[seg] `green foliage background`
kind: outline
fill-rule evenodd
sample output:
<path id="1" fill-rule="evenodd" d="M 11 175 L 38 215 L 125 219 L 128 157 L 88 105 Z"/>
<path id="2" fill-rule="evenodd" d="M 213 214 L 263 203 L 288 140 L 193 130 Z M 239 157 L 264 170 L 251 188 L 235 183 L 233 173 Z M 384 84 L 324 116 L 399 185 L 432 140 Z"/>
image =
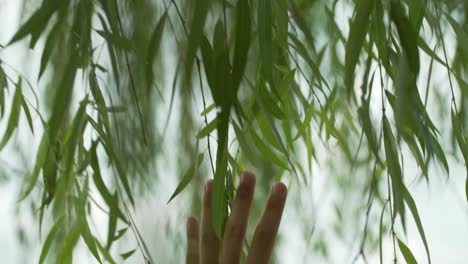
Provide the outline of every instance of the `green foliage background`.
<path id="1" fill-rule="evenodd" d="M 463 162 L 468 159 L 468 143 L 466 138 L 468 85 L 466 79 L 468 56 L 468 2 L 452 0 L 325 1 L 317 0 L 159 0 L 44 0 L 24 2 L 24 18 L 9 43 L 0 43 L 0 108 L 5 129 L 0 142 L 0 149 L 7 149 L 15 137 L 29 129 L 38 147 L 26 150 L 36 152 L 31 171 L 24 175 L 24 188 L 19 198 L 22 202 L 32 201 L 34 215 L 44 236 L 39 262 L 69 263 L 78 241 L 82 241 L 98 262 L 118 263 L 138 252 L 147 263 L 158 263 L 167 242 L 158 250 L 148 249 L 134 219 L 134 212 L 151 187 L 169 181 L 166 166 L 174 165 L 180 176 L 173 195 L 163 199 L 178 201 L 180 193 L 189 185 L 193 213 L 199 212 L 201 184 L 207 178 L 214 178 L 214 227 L 220 237 L 241 170 L 254 170 L 260 175 L 261 197 L 265 197 L 272 182 L 280 179 L 291 185 L 314 186 L 314 175 L 318 165 L 343 197 L 353 190 L 361 203 L 337 203 L 334 236 L 345 239 L 339 227 L 344 222 L 363 223 L 356 259 L 376 251 L 400 251 L 407 263 L 415 263 L 411 251 L 403 241 L 407 221 L 414 221 L 427 254 L 425 261 L 430 263 L 430 251 L 417 206 L 407 185 L 411 175 L 405 175 L 405 166 L 414 163 L 418 168 L 417 180 L 431 181 L 430 167 L 438 166 L 449 176 L 449 157 Z M 33 66 L 37 72 L 33 79 L 25 78 L 22 70 L 10 66 L 2 57 L 15 45 L 25 45 L 34 50 L 42 47 L 40 63 Z M 105 238 L 99 238 L 91 223 L 95 211 L 104 211 L 108 220 Z M 331 248 L 324 235 L 317 235 L 309 247 L 327 260 Z M 314 220 L 303 213 L 304 241 L 308 241 L 315 231 Z M 136 249 L 118 253 L 114 245 L 127 237 L 133 238 Z M 294 210 L 315 210 L 301 205 L 300 192 L 292 202 Z M 434 69 L 447 80 L 442 83 L 432 83 Z M 393 248 L 382 248 L 382 239 L 390 235 Z M 166 237 L 178 241 L 177 235 L 168 230 Z M 257 219 L 262 207 L 257 205 L 252 217 Z M 345 220 L 341 212 L 352 211 Z M 53 224 L 43 228 L 44 219 Z"/>

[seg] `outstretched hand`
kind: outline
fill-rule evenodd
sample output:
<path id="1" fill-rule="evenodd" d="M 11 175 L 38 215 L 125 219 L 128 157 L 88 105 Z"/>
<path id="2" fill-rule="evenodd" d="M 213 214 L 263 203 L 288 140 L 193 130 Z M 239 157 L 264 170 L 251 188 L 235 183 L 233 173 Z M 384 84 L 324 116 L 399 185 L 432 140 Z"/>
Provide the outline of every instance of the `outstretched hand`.
<path id="1" fill-rule="evenodd" d="M 224 236 L 223 240 L 219 241 L 212 227 L 212 217 L 211 198 L 213 181 L 211 180 L 205 184 L 203 202 L 202 219 L 200 225 L 196 217 L 190 217 L 187 221 L 187 245 L 186 264 L 239 264 L 241 259 L 243 245 L 248 224 L 248 218 L 252 203 L 255 187 L 256 180 L 254 174 L 245 172 L 242 176 L 241 182 L 238 188 L 232 210 L 225 227 Z M 279 182 L 273 186 L 262 217 L 256 228 L 247 257 L 246 264 L 268 264 L 271 256 L 274 243 L 281 219 L 287 195 L 287 188 L 283 183 Z"/>

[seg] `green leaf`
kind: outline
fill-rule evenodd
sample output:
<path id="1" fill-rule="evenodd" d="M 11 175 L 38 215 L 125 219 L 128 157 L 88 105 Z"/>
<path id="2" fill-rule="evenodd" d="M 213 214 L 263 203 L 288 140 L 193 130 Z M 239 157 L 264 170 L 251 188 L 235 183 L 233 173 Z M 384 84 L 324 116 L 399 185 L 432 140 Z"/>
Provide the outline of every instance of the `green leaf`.
<path id="1" fill-rule="evenodd" d="M 356 5 L 354 18 L 350 26 L 350 30 L 348 40 L 346 43 L 345 52 L 345 83 L 349 91 L 353 90 L 354 78 L 354 74 L 361 50 L 364 43 L 368 28 L 369 22 L 370 12 L 374 1 L 370 0 L 359 0 Z"/>
<path id="2" fill-rule="evenodd" d="M 467 33 L 459 23 L 451 16 L 447 14 L 446 13 L 446 17 L 448 21 L 453 29 L 458 40 L 458 43 L 461 43 L 457 46 L 460 47 L 466 55 L 467 53 L 468 55 L 468 47 L 464 44 L 468 43 L 468 35 Z"/>
<path id="3" fill-rule="evenodd" d="M 117 211 L 114 211 L 119 208 L 117 207 L 110 207 L 108 226 L 108 232 L 107 237 L 106 250 L 110 250 L 111 247 L 113 243 L 116 239 L 115 237 L 115 233 L 117 226 Z M 117 191 L 111 196 L 113 203 L 114 204 L 118 204 L 118 198 Z"/>
<path id="4" fill-rule="evenodd" d="M 95 30 L 102 38 L 106 40 L 107 43 L 112 43 L 113 46 L 121 49 L 124 51 L 130 51 L 131 49 L 131 42 L 123 36 L 118 34 L 117 33 L 108 31 L 106 27 L 105 30 Z"/>
<path id="5" fill-rule="evenodd" d="M 307 108 L 304 120 L 301 124 L 296 135 L 293 139 L 294 140 L 295 140 L 303 135 L 308 127 L 310 126 L 310 123 L 312 119 L 313 115 L 315 111 L 314 104 L 311 103 Z"/>
<path id="6" fill-rule="evenodd" d="M 398 244 L 401 252 L 403 256 L 404 257 L 407 264 L 417 264 L 417 262 L 414 256 L 409 248 L 399 239 L 398 240 Z"/>
<path id="7" fill-rule="evenodd" d="M 132 250 L 131 250 L 125 253 L 119 255 L 125 260 L 131 256 L 136 252 L 136 249 Z"/>
<path id="8" fill-rule="evenodd" d="M 190 80 L 191 72 L 196 53 L 202 39 L 205 22 L 209 8 L 209 0 L 199 0 L 194 2 L 195 7 L 194 8 L 193 20 L 191 24 L 190 32 L 188 38 L 187 51 L 185 67 L 185 71 L 187 80 Z"/>
<path id="9" fill-rule="evenodd" d="M 465 192 L 467 201 L 468 203 L 468 174 L 467 177 L 465 185 Z"/>
<path id="10" fill-rule="evenodd" d="M 233 88 L 237 91 L 238 88 L 243 76 L 247 62 L 247 58 L 250 44 L 251 26 L 250 11 L 249 0 L 239 0 L 236 7 L 236 28 L 235 34 L 236 38 L 235 42 L 234 55 L 232 75 Z"/>
<path id="11" fill-rule="evenodd" d="M 288 166 L 279 158 L 277 156 L 262 140 L 256 133 L 254 130 L 251 130 L 250 133 L 255 144 L 257 148 L 267 159 L 275 164 L 281 168 L 286 169 L 288 169 Z"/>
<path id="12" fill-rule="evenodd" d="M 124 215 L 119 208 L 118 204 L 109 191 L 104 182 L 101 175 L 97 153 L 97 142 L 93 144 L 93 145 L 90 151 L 90 164 L 93 171 L 93 180 L 100 194 L 109 207 L 120 219 L 126 223 L 128 223 L 128 221 Z"/>
<path id="13" fill-rule="evenodd" d="M 214 104 L 209 105 L 206 109 L 202 111 L 200 115 L 203 116 L 207 115 L 209 113 L 214 109 L 216 108 L 216 104 L 212 103 Z"/>
<path id="14" fill-rule="evenodd" d="M 8 46 L 22 39 L 31 33 L 32 38 L 31 40 L 30 47 L 33 48 L 37 39 L 41 34 L 47 25 L 49 20 L 54 12 L 59 9 L 61 5 L 65 4 L 67 1 L 54 0 L 52 1 L 44 1 L 39 9 L 21 26 L 12 38 L 7 45 Z"/>
<path id="15" fill-rule="evenodd" d="M 63 216 L 59 217 L 50 231 L 42 247 L 41 253 L 39 259 L 39 264 L 40 264 L 44 263 L 53 241 L 58 232 L 62 227 L 64 216 L 62 215 Z"/>
<path id="16" fill-rule="evenodd" d="M 76 221 L 73 225 L 70 230 L 66 235 L 63 243 L 58 253 L 56 258 L 55 263 L 70 263 L 72 262 L 72 258 L 73 250 L 80 236 L 81 231 L 82 227 L 82 222 L 80 221 Z"/>
<path id="17" fill-rule="evenodd" d="M 164 13 L 162 17 L 160 19 L 151 35 L 148 47 L 147 56 L 146 75 L 146 79 L 148 87 L 152 87 L 151 86 L 153 82 L 153 63 L 155 59 L 156 55 L 160 48 L 162 36 L 164 31 L 164 28 L 167 17 L 167 13 Z"/>
<path id="18" fill-rule="evenodd" d="M 6 74 L 3 69 L 4 68 L 0 67 L 0 117 L 4 115 L 5 113 L 5 108 L 4 110 L 5 104 L 5 90 L 9 89 L 8 88 L 8 84 L 6 76 Z"/>
<path id="19" fill-rule="evenodd" d="M 99 255 L 98 250 L 96 243 L 97 239 L 92 235 L 87 223 L 85 222 L 81 231 L 81 235 L 87 246 L 89 250 L 93 255 L 99 263 L 102 263 L 101 259 Z M 84 217 L 86 216 L 81 216 Z"/>
<path id="20" fill-rule="evenodd" d="M 111 63 L 114 78 L 115 84 L 119 90 L 120 84 L 119 69 L 116 51 L 112 42 L 107 39 L 106 39 L 108 51 Z M 107 25 L 104 18 L 100 13 L 98 16 L 102 25 L 104 33 L 105 32 L 109 32 Z"/>
<path id="21" fill-rule="evenodd" d="M 201 165 L 203 161 L 204 157 L 203 153 L 202 153 L 200 154 L 199 154 L 196 162 L 194 161 L 190 168 L 187 171 L 182 178 L 171 197 L 170 198 L 167 203 L 171 203 L 169 202 L 174 199 L 181 191 L 185 189 L 186 185 L 187 186 L 198 171 L 198 169 Z"/>
<path id="22" fill-rule="evenodd" d="M 382 210 L 380 217 L 379 224 L 379 252 L 380 264 L 384 263 L 383 262 L 383 255 L 382 251 L 383 247 L 382 241 L 383 235 L 383 219 L 386 207 L 388 203 L 389 202 L 386 202 L 383 207 Z"/>
<path id="23" fill-rule="evenodd" d="M 218 125 L 217 129 L 218 135 L 218 144 L 216 158 L 216 169 L 214 177 L 212 196 L 212 209 L 213 207 L 212 221 L 214 230 L 218 238 L 222 240 L 225 223 L 228 213 L 228 206 L 227 195 L 225 185 L 225 180 L 228 174 L 228 160 L 229 156 L 228 149 L 229 121 L 229 114 L 228 110 L 223 110 L 218 115 Z"/>
<path id="24" fill-rule="evenodd" d="M 14 95 L 13 97 L 13 101 L 9 119 L 4 135 L 1 141 L 0 142 L 0 150 L 4 148 L 9 141 L 9 140 L 16 128 L 17 128 L 20 115 L 21 105 L 23 98 L 21 90 L 22 84 L 22 79 L 19 79 L 19 80 L 16 86 L 16 90 Z"/>
<path id="25" fill-rule="evenodd" d="M 405 11 L 400 2 L 401 1 L 391 1 L 391 19 L 395 22 L 402 47 L 405 52 L 405 56 L 407 57 L 411 72 L 416 76 L 418 75 L 420 67 L 418 45 L 417 38 L 418 34 L 414 29 L 413 25 L 405 15 Z"/>
<path id="26" fill-rule="evenodd" d="M 44 47 L 43 54 L 42 52 L 41 58 L 38 80 L 40 80 L 51 57 L 54 47 L 56 47 L 56 44 L 60 35 L 59 32 L 60 27 L 61 23 L 57 22 L 54 26 L 51 31 L 47 37 Z"/>
<path id="27" fill-rule="evenodd" d="M 258 0 L 258 6 L 257 10 L 258 12 L 257 17 L 259 49 L 260 49 L 261 67 L 264 78 L 272 85 L 273 79 L 273 68 L 272 70 L 273 63 L 272 59 L 273 55 L 273 49 L 272 44 L 273 40 L 272 33 L 272 15 L 271 0 Z"/>
<path id="28" fill-rule="evenodd" d="M 110 253 L 109 254 L 109 250 L 102 246 L 99 241 L 96 241 L 97 246 L 101 252 L 103 256 L 110 264 L 114 264 L 117 263 L 113 259 Z"/>
<path id="29" fill-rule="evenodd" d="M 40 171 L 43 167 L 46 161 L 49 144 L 48 140 L 47 135 L 45 132 L 40 143 L 36 157 L 35 165 L 31 176 L 27 186 L 24 191 L 19 200 L 20 201 L 24 200 L 30 193 L 36 185 L 39 175 Z"/>
<path id="30" fill-rule="evenodd" d="M 28 124 L 32 133 L 33 135 L 34 133 L 34 128 L 32 119 L 30 111 L 25 98 L 22 95 L 21 105 L 25 114 Z"/>
<path id="31" fill-rule="evenodd" d="M 402 186 L 402 191 L 404 199 L 412 214 L 416 224 L 419 233 L 424 245 L 429 264 L 431 263 L 431 260 L 430 253 L 427 241 L 425 234 L 419 214 L 414 200 L 410 193 L 406 187 L 407 186 Z"/>
<path id="32" fill-rule="evenodd" d="M 393 198 L 394 199 L 393 206 L 393 216 L 392 223 L 393 223 L 397 215 L 401 213 L 404 208 L 403 201 L 403 197 L 401 193 L 401 189 L 404 188 L 401 168 L 398 156 L 397 148 L 394 136 L 387 118 L 384 115 L 383 124 L 383 131 L 385 152 L 387 161 L 388 169 L 389 173 L 391 177 Z"/>
<path id="33" fill-rule="evenodd" d="M 199 139 L 203 138 L 207 136 L 213 131 L 217 128 L 217 118 L 214 119 L 199 131 L 196 137 Z"/>

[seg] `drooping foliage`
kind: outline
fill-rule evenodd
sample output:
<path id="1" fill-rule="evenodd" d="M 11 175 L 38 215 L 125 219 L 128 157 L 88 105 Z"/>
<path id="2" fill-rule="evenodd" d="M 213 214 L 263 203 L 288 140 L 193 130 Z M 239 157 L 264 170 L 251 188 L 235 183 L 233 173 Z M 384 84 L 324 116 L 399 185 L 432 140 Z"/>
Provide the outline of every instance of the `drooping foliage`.
<path id="1" fill-rule="evenodd" d="M 401 239 L 400 226 L 405 232 L 407 219 L 414 220 L 430 264 L 430 248 L 416 204 L 408 187 L 409 175 L 405 175 L 405 164 L 415 162 L 421 177 L 430 184 L 430 166 L 438 165 L 449 175 L 449 156 L 461 157 L 468 162 L 467 123 L 468 84 L 466 79 L 468 58 L 468 2 L 451 0 L 353 0 L 331 1 L 309 0 L 160 0 L 156 1 L 78 0 L 43 0 L 32 13 L 26 13 L 18 29 L 8 43 L 1 43 L 1 53 L 7 53 L 12 45 L 27 44 L 29 49 L 41 49 L 41 57 L 37 64 L 37 75 L 27 78 L 0 57 L 0 108 L 5 129 L 0 142 L 0 149 L 6 149 L 18 130 L 26 130 L 19 121 L 26 120 L 33 137 L 39 139 L 32 170 L 25 178 L 20 200 L 39 199 L 35 209 L 40 226 L 45 216 L 54 220 L 43 243 L 39 262 L 56 259 L 56 263 L 71 263 L 74 249 L 80 237 L 98 262 L 118 263 L 139 251 L 147 263 L 157 263 L 157 257 L 148 250 L 132 216 L 134 208 L 139 204 L 140 190 L 165 178 L 154 173 L 158 158 L 165 153 L 160 146 L 170 135 L 168 128 L 174 121 L 181 136 L 180 145 L 174 148 L 181 160 L 183 176 L 169 201 L 175 199 L 202 172 L 214 178 L 213 205 L 213 224 L 218 236 L 222 236 L 239 173 L 245 168 L 259 168 L 270 177 L 263 184 L 282 178 L 305 186 L 314 183 L 312 167 L 328 165 L 344 173 L 349 167 L 356 168 L 356 185 L 342 184 L 342 175 L 335 175 L 337 190 L 359 188 L 367 213 L 359 254 L 364 256 L 370 210 L 381 210 L 380 225 L 369 223 L 377 228 L 377 242 L 388 233 L 408 263 L 417 263 L 411 251 Z M 104 210 L 108 216 L 107 239 L 100 239 L 89 224 L 93 210 Z M 137 249 L 113 256 L 112 245 L 131 231 L 135 237 Z M 437 117 L 433 106 L 437 100 L 442 118 Z M 436 85 L 432 81 L 436 75 L 447 80 Z M 341 162 L 325 164 L 324 155 Z M 99 194 L 99 203 L 91 194 Z M 468 180 L 465 189 L 468 197 Z"/>

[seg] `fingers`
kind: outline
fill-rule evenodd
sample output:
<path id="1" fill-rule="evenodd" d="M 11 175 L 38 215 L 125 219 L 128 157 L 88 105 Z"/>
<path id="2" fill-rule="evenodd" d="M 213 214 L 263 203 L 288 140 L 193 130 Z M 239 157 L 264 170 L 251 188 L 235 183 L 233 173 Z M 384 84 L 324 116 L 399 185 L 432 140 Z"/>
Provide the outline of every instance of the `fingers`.
<path id="1" fill-rule="evenodd" d="M 202 220 L 201 225 L 200 258 L 200 262 L 204 264 L 218 264 L 219 248 L 219 241 L 216 235 L 212 226 L 212 208 L 211 200 L 213 181 L 211 180 L 205 184 L 203 201 Z"/>
<path id="2" fill-rule="evenodd" d="M 264 212 L 260 221 L 256 228 L 249 253 L 247 259 L 247 264 L 268 264 L 271 256 L 275 238 L 279 227 L 287 195 L 287 188 L 282 182 L 274 184 Z"/>
<path id="3" fill-rule="evenodd" d="M 240 263 L 242 248 L 248 223 L 248 218 L 253 198 L 255 187 L 255 176 L 251 173 L 246 173 L 243 174 L 241 182 L 237 190 L 233 208 L 230 216 L 229 217 L 225 228 L 220 261 L 223 264 Z"/>
<path id="4" fill-rule="evenodd" d="M 189 217 L 186 224 L 187 240 L 187 247 L 186 264 L 199 264 L 199 224 L 197 218 L 193 217 Z"/>

